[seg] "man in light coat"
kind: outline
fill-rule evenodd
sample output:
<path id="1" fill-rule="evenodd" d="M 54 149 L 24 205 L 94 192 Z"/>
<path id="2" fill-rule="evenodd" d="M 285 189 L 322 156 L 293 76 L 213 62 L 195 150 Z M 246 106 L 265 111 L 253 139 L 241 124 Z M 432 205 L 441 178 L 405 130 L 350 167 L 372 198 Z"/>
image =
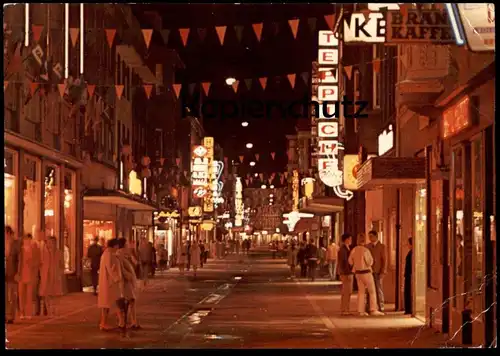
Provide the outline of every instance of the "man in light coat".
<path id="1" fill-rule="evenodd" d="M 7 324 L 13 324 L 15 317 L 17 308 L 18 290 L 19 270 L 20 248 L 21 250 L 20 241 L 15 236 L 13 229 L 9 226 L 5 226 L 5 236 L 5 312 L 6 310 L 5 319 Z"/>
<path id="2" fill-rule="evenodd" d="M 336 279 L 337 261 L 337 257 L 339 249 L 337 245 L 335 243 L 333 239 L 331 239 L 328 247 L 327 254 L 327 261 L 329 269 L 329 275 L 331 280 L 333 281 Z"/>
<path id="3" fill-rule="evenodd" d="M 369 232 L 369 238 L 371 243 L 366 246 L 372 254 L 373 260 L 373 264 L 372 269 L 375 285 L 377 300 L 377 305 L 380 312 L 384 312 L 384 306 L 383 279 L 386 273 L 387 263 L 386 250 L 386 246 L 378 240 L 378 235 L 376 231 L 373 230 Z"/>
<path id="4" fill-rule="evenodd" d="M 115 238 L 108 241 L 107 247 L 102 256 L 99 271 L 99 283 L 98 306 L 101 310 L 100 330 L 107 331 L 112 328 L 108 323 L 109 311 L 113 308 L 117 308 L 117 301 L 123 296 L 124 286 L 124 279 L 122 273 L 120 261 L 116 254 L 119 244 L 119 240 Z"/>

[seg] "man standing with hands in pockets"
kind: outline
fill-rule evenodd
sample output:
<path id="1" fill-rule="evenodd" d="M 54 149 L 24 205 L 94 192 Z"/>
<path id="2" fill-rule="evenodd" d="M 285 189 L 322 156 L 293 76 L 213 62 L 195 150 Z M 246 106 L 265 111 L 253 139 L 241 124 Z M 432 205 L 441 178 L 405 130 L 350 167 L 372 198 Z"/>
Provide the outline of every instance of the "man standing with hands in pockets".
<path id="1" fill-rule="evenodd" d="M 377 300 L 377 305 L 380 312 L 384 312 L 384 299 L 383 286 L 382 282 L 384 277 L 386 273 L 387 264 L 386 251 L 386 246 L 379 241 L 376 231 L 373 230 L 369 232 L 369 238 L 371 243 L 366 246 L 372 254 L 373 260 L 373 264 L 372 268 L 375 285 Z"/>

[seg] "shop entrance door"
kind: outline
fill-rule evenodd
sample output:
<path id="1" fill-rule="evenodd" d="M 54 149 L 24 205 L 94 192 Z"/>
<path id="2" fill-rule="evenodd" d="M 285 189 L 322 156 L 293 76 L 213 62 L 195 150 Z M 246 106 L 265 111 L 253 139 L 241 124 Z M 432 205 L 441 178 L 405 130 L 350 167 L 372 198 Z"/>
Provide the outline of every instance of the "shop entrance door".
<path id="1" fill-rule="evenodd" d="M 415 197 L 415 235 L 413 241 L 413 286 L 413 308 L 414 316 L 425 322 L 425 305 L 427 282 L 426 277 L 426 235 L 427 213 L 426 209 L 427 193 L 424 183 L 416 186 Z"/>

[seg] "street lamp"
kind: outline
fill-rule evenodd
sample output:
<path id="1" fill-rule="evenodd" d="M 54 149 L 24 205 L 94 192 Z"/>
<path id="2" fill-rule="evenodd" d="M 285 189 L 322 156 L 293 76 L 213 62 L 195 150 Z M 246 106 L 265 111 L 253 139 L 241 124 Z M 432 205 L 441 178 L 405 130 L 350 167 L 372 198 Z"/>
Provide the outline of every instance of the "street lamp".
<path id="1" fill-rule="evenodd" d="M 249 125 L 248 122 L 244 121 L 240 124 L 244 127 L 247 127 Z"/>
<path id="2" fill-rule="evenodd" d="M 272 198 L 275 196 L 272 194 L 270 194 L 269 197 Z"/>
<path id="3" fill-rule="evenodd" d="M 257 177 L 258 177 L 258 173 L 255 173 L 254 176 Z"/>
<path id="4" fill-rule="evenodd" d="M 274 185 L 271 185 L 270 188 L 273 189 L 274 189 Z"/>
<path id="5" fill-rule="evenodd" d="M 261 188 L 261 189 L 265 189 L 268 187 L 266 185 L 262 185 Z"/>
<path id="6" fill-rule="evenodd" d="M 253 144 L 251 143 L 247 143 L 246 146 L 246 148 L 250 149 L 253 148 Z"/>
<path id="7" fill-rule="evenodd" d="M 256 163 L 253 161 L 251 161 L 250 164 L 250 166 L 253 166 L 251 167 L 255 166 Z"/>
<path id="8" fill-rule="evenodd" d="M 236 79 L 231 77 L 227 78 L 226 79 L 226 84 L 230 86 L 234 84 L 236 81 Z"/>

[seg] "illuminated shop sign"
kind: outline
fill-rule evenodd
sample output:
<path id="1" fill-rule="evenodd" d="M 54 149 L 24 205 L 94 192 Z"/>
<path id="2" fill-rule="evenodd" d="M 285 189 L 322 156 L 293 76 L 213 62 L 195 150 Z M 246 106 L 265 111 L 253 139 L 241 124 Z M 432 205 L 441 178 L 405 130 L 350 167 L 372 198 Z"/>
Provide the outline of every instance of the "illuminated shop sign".
<path id="1" fill-rule="evenodd" d="M 394 147 L 394 134 L 392 125 L 389 125 L 388 129 L 383 131 L 378 137 L 378 155 L 381 156 L 388 152 L 389 151 Z"/>
<path id="2" fill-rule="evenodd" d="M 364 13 L 354 13 L 348 18 L 344 20 L 344 42 L 348 43 L 353 42 L 382 43 L 384 43 L 386 38 L 386 21 L 384 15 L 378 12 L 370 12 L 366 20 Z"/>
<path id="3" fill-rule="evenodd" d="M 128 188 L 130 193 L 135 195 L 139 195 L 139 197 L 142 193 L 142 182 L 141 180 L 137 178 L 137 173 L 133 170 L 129 173 L 129 177 Z"/>
<path id="4" fill-rule="evenodd" d="M 235 191 L 235 222 L 234 226 L 237 227 L 241 227 L 243 223 L 243 217 L 244 211 L 243 200 L 242 191 L 243 189 L 240 176 L 236 178 Z"/>
<path id="5" fill-rule="evenodd" d="M 214 146 L 214 137 L 205 137 L 203 140 L 203 144 L 207 151 L 205 158 L 207 159 L 208 171 L 208 188 L 205 195 L 203 199 L 203 210 L 206 212 L 213 212 L 214 208 L 213 196 L 212 192 L 213 176 L 213 168 Z"/>
<path id="6" fill-rule="evenodd" d="M 360 156 L 356 154 L 357 155 L 351 154 L 347 154 L 349 155 L 344 155 L 344 162 L 343 166 L 344 178 L 344 188 L 352 190 L 358 190 L 357 176 L 359 168 L 361 167 Z M 376 155 L 368 155 L 366 160 L 376 157 Z"/>
<path id="7" fill-rule="evenodd" d="M 207 157 L 208 150 L 204 146 L 200 145 L 194 147 L 193 152 L 191 168 L 191 178 L 193 193 L 194 198 L 203 198 L 207 194 L 209 186 L 209 160 Z"/>
<path id="8" fill-rule="evenodd" d="M 458 7 L 459 20 L 461 23 L 467 42 L 469 48 L 473 51 L 495 51 L 495 7 L 494 3 L 460 3 L 452 5 Z"/>
<path id="9" fill-rule="evenodd" d="M 192 206 L 188 208 L 188 216 L 193 218 L 196 217 L 200 217 L 202 214 L 202 210 L 201 206 Z"/>
<path id="10" fill-rule="evenodd" d="M 473 125 L 472 117 L 470 111 L 471 105 L 469 96 L 466 96 L 456 104 L 444 111 L 441 124 L 441 131 L 443 139 L 446 139 L 450 137 L 454 136 Z"/>
<path id="11" fill-rule="evenodd" d="M 333 31 L 319 31 L 318 38 L 319 49 L 318 50 L 318 66 L 313 74 L 313 94 L 323 110 L 323 102 L 330 102 L 327 106 L 327 113 L 323 113 L 317 118 L 318 154 L 318 171 L 320 180 L 326 185 L 334 188 L 335 195 L 348 200 L 352 198 L 353 193 L 343 189 L 343 173 L 339 165 L 339 153 L 344 149 L 342 144 L 339 140 L 339 115 L 328 117 L 331 112 L 335 112 L 335 102 L 338 102 L 339 96 L 339 88 L 337 75 L 339 71 L 339 40 Z"/>
<path id="12" fill-rule="evenodd" d="M 157 219 L 162 219 L 179 218 L 180 216 L 179 212 L 175 211 L 162 211 L 160 212 L 154 212 L 154 218 Z"/>
<path id="13" fill-rule="evenodd" d="M 222 173 L 224 169 L 224 163 L 221 161 L 213 161 L 212 164 L 211 177 L 210 175 L 211 181 L 211 187 L 213 203 L 215 208 L 221 204 L 225 202 L 222 196 L 222 191 L 224 184 L 220 179 Z"/>

